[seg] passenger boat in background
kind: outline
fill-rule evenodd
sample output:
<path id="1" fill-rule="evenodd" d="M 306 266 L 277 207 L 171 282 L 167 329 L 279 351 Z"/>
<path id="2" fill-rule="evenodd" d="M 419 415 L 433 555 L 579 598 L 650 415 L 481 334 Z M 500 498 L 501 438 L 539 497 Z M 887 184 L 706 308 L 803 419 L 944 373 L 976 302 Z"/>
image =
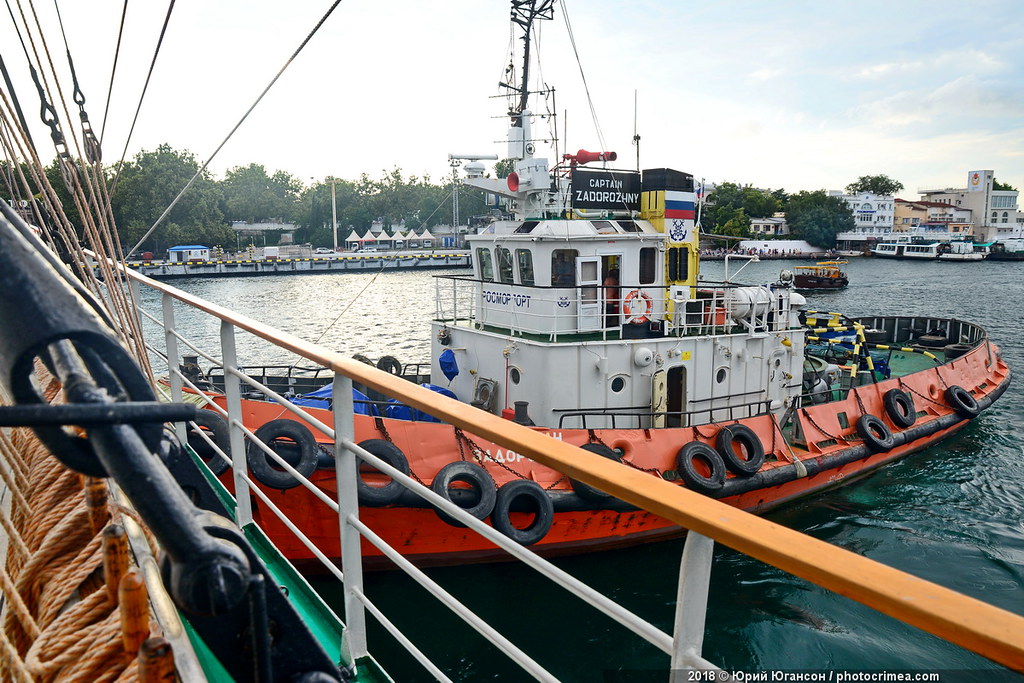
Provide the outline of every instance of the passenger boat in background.
<path id="1" fill-rule="evenodd" d="M 938 257 L 939 261 L 955 261 L 960 262 L 981 261 L 985 259 L 987 250 L 979 245 L 975 245 L 974 241 L 964 240 L 959 240 L 941 244 L 939 248 Z"/>
<path id="2" fill-rule="evenodd" d="M 813 266 L 795 266 L 793 283 L 796 290 L 818 290 L 825 289 L 830 290 L 846 288 L 849 283 L 848 277 L 842 268 L 848 262 L 840 260 L 818 262 Z"/>
<path id="3" fill-rule="evenodd" d="M 894 241 L 878 243 L 871 251 L 875 256 L 887 258 L 918 259 L 935 259 L 939 257 L 941 242 L 937 241 L 922 241 L 914 239 L 909 236 L 898 236 Z"/>
<path id="4" fill-rule="evenodd" d="M 468 166 L 465 184 L 502 197 L 511 216 L 466 237 L 473 254 L 473 275 L 438 275 L 436 313 L 431 323 L 429 371 L 406 371 L 392 355 L 381 358 L 378 366 L 461 402 L 467 410 L 499 415 L 617 462 L 753 512 L 762 512 L 814 492 L 847 482 L 955 433 L 1006 391 L 1011 373 L 984 328 L 956 319 L 870 316 L 854 319 L 835 313 L 808 313 L 791 279 L 754 286 L 700 280 L 698 204 L 693 175 L 670 168 L 613 169 L 614 151 L 564 153 L 554 166 L 537 154 L 525 63 L 510 115 L 506 154 L 515 168 L 504 180 L 484 177 L 482 164 Z M 436 420 L 418 406 L 389 401 L 368 385 L 355 393 L 355 443 L 506 535 L 544 555 L 595 551 L 680 535 L 682 528 L 510 450 Z M 413 562 L 428 566 L 505 559 L 505 552 L 365 464 L 357 481 L 361 518 Z M 329 497 L 338 486 L 327 434 L 256 392 L 241 403 L 244 424 Z M 247 465 L 269 498 L 329 557 L 340 553 L 337 516 L 323 514 L 316 497 L 263 451 L 250 446 Z M 329 426 L 334 399 L 325 377 L 320 386 L 286 380 L 282 386 L 312 417 Z M 256 517 L 293 562 L 313 561 L 313 555 L 275 516 L 257 505 Z M 391 564 L 374 545 L 364 544 L 364 559 L 382 566 Z M 222 436 L 226 425 L 211 411 L 207 428 Z M 209 460 L 229 486 L 227 462 Z M 925 335 L 939 346 L 922 347 L 914 340 Z"/>
<path id="5" fill-rule="evenodd" d="M 1006 238 L 998 241 L 992 244 L 986 258 L 995 261 L 1020 261 L 1024 260 L 1024 238 Z"/>

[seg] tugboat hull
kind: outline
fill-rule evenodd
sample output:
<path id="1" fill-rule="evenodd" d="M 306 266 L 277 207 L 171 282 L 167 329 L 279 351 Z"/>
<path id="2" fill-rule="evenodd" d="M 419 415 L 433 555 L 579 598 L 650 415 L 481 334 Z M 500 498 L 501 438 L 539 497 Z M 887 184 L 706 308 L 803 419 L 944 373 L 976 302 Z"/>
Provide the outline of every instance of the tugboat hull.
<path id="1" fill-rule="evenodd" d="M 842 485 L 933 444 L 956 432 L 1001 395 L 1010 383 L 1010 372 L 993 343 L 983 341 L 961 356 L 933 368 L 854 388 L 842 399 L 799 407 L 783 430 L 771 413 L 725 423 L 663 429 L 537 429 L 553 437 L 621 460 L 627 464 L 757 514 L 827 488 Z M 541 555 L 561 555 L 605 550 L 679 536 L 684 531 L 654 514 L 635 509 L 499 445 L 465 435 L 451 425 L 355 415 L 356 442 L 393 445 L 412 477 L 430 486 L 452 462 L 474 463 L 499 493 L 514 482 L 530 482 L 551 504 L 539 505 L 526 496 L 504 507 L 494 505 L 477 516 L 499 529 L 516 529 L 534 537 L 526 540 Z M 393 547 L 422 566 L 499 561 L 509 556 L 481 536 L 445 520 L 434 508 L 402 489 L 392 500 L 361 505 L 359 516 Z M 259 486 L 318 547 L 333 559 L 340 555 L 337 517 L 303 487 L 282 489 L 260 482 Z M 730 473 L 719 487 L 707 482 L 711 470 L 696 457 L 687 464 L 681 455 L 685 447 L 728 457 L 727 451 L 740 454 L 740 463 L 754 451 L 763 451 L 763 462 L 751 473 Z M 290 560 L 316 566 L 315 557 L 268 511 L 258 504 L 254 515 Z M 283 417 L 287 412 L 273 402 L 243 401 L 243 422 L 253 430 Z M 330 498 L 336 494 L 335 474 L 329 458 L 322 455 L 310 480 Z M 386 568 L 390 563 L 375 546 L 364 540 L 363 554 L 370 568 Z M 450 499 L 467 508 L 474 505 L 469 487 L 449 486 Z M 380 486 L 390 481 L 374 470 L 360 473 L 365 483 Z M 329 411 L 310 407 L 309 413 L 328 424 L 333 418 Z M 327 436 L 306 425 L 321 447 L 329 447 Z M 230 487 L 230 472 L 221 476 Z"/>

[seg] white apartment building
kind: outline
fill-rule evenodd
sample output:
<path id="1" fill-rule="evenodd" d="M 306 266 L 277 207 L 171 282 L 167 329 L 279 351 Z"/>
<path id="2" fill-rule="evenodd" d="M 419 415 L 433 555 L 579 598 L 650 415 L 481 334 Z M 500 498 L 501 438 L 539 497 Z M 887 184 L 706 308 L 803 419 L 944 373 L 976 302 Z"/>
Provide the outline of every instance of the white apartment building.
<path id="1" fill-rule="evenodd" d="M 887 195 L 878 195 L 866 192 L 850 195 L 837 191 L 830 191 L 829 196 L 837 197 L 843 200 L 849 207 L 853 214 L 856 232 L 870 235 L 888 233 L 893 230 L 895 204 L 894 197 Z"/>

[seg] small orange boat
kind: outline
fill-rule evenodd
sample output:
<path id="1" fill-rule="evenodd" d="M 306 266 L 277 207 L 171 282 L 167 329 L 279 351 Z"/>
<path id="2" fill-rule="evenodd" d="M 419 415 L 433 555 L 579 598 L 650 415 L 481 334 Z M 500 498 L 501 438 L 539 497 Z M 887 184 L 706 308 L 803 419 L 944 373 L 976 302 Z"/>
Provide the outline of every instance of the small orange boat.
<path id="1" fill-rule="evenodd" d="M 812 266 L 794 266 L 794 287 L 799 291 L 828 289 L 827 290 L 841 289 L 847 287 L 849 283 L 846 273 L 842 270 L 842 266 L 847 264 L 847 261 L 821 261 Z"/>

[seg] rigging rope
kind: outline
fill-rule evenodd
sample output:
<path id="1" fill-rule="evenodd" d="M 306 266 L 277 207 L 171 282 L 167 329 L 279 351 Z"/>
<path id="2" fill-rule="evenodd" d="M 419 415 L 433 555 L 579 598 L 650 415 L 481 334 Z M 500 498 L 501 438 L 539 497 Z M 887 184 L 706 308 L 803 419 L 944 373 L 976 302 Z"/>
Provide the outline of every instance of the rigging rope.
<path id="1" fill-rule="evenodd" d="M 176 0 L 170 0 L 167 11 L 154 52 L 139 100 L 125 144 L 122 154 L 115 171 L 115 176 L 111 185 L 110 194 L 113 195 L 117 186 L 132 135 L 138 119 L 140 112 L 166 32 Z"/>
<path id="2" fill-rule="evenodd" d="M 560 4 L 562 8 L 562 13 L 574 55 L 576 59 L 586 94 L 587 100 L 598 139 L 600 145 L 602 150 L 606 149 L 604 138 L 597 115 L 596 109 L 590 93 L 586 78 L 579 55 L 574 36 L 568 15 L 565 0 L 560 0 Z"/>
<path id="3" fill-rule="evenodd" d="M 179 193 L 152 226 L 126 256 L 135 252 L 141 245 L 163 221 L 197 179 L 203 174 L 208 166 L 231 138 L 295 59 L 335 10 L 342 0 L 334 0 L 333 3 L 260 94 L 238 122 L 202 166 Z"/>
<path id="4" fill-rule="evenodd" d="M 29 163 L 35 187 L 41 189 L 47 207 L 34 207 L 39 224 L 56 230 L 57 236 L 47 234 L 49 241 L 75 270 L 79 278 L 104 302 L 119 325 L 110 325 L 126 344 L 134 348 L 136 358 L 145 371 L 152 376 L 138 320 L 131 312 L 134 307 L 134 293 L 125 285 L 124 276 L 113 268 L 107 258 L 120 254 L 119 237 L 113 228 L 114 219 L 105 184 L 105 176 L 99 162 L 99 147 L 84 110 L 84 97 L 74 76 L 73 60 L 68 49 L 68 57 L 75 86 L 74 99 L 79 105 L 84 137 L 91 166 L 74 162 L 68 150 L 55 108 L 48 103 L 50 99 L 61 104 L 66 120 L 71 118 L 41 24 L 32 1 L 28 2 L 49 70 L 54 80 L 56 97 L 49 97 L 49 82 L 20 0 L 16 0 L 36 62 L 32 61 L 16 20 L 15 26 L 43 107 L 42 119 L 50 128 L 62 177 L 79 214 L 82 232 L 91 249 L 101 257 L 96 264 L 107 289 L 102 288 L 91 269 L 84 265 L 89 262 L 79 241 L 77 233 L 64 212 L 60 201 L 50 186 L 36 149 L 30 142 L 20 156 Z M 70 128 L 70 138 L 80 160 L 83 156 L 74 128 Z M 44 220 L 47 216 L 58 219 L 56 223 Z M 8 8 L 13 20 L 14 16 L 8 0 Z M 27 131 L 22 130 L 22 136 L 27 139 Z M 37 74 L 36 63 L 41 71 Z"/>
<path id="5" fill-rule="evenodd" d="M 103 118 L 101 125 L 100 144 L 103 142 L 109 111 L 115 74 L 119 58 L 119 54 L 123 33 L 128 3 L 128 0 L 124 0 L 118 36 L 111 72 Z"/>

